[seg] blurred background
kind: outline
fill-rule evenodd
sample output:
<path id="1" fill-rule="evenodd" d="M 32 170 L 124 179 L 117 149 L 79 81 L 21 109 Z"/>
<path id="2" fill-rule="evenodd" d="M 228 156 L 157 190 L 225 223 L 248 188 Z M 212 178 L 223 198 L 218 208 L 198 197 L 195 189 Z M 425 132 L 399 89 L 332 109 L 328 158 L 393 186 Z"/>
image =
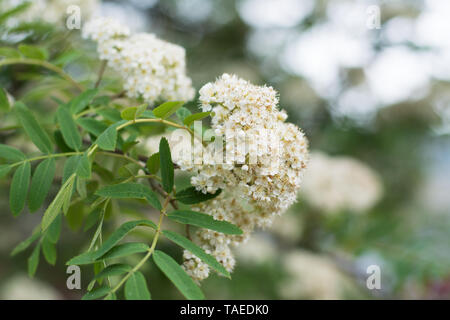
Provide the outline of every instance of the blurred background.
<path id="1" fill-rule="evenodd" d="M 103 1 L 95 12 L 121 20 L 135 31 L 150 32 L 186 48 L 188 73 L 197 89 L 224 73 L 233 73 L 256 84 L 272 85 L 280 93 L 280 106 L 288 111 L 288 119 L 302 128 L 309 139 L 312 157 L 298 203 L 276 221 L 272 228 L 256 232 L 249 242 L 236 250 L 237 264 L 231 281 L 214 275 L 201 284 L 205 294 L 209 299 L 449 299 L 450 293 L 450 2 L 442 0 L 393 0 L 389 1 L 363 0 L 164 0 L 133 0 L 129 1 Z M 8 210 L 7 181 L 1 181 L 0 244 L 0 299 L 43 298 L 79 299 L 84 291 L 66 289 L 65 261 L 79 252 L 80 244 L 86 242 L 82 233 L 75 233 L 78 221 L 67 224 L 58 249 L 59 258 L 54 267 L 42 262 L 34 279 L 29 279 L 26 273 L 26 256 L 9 257 L 11 248 L 30 235 L 40 215 L 24 215 L 14 219 Z M 181 298 L 177 292 L 154 266 L 148 264 L 149 285 L 153 298 Z M 88 53 L 78 58 L 87 63 L 96 57 L 94 46 L 81 41 L 79 31 L 73 30 L 68 45 Z M 19 92 L 30 99 L 38 94 L 35 90 L 6 82 L 6 72 L 1 70 L 0 82 L 13 93 Z M 367 267 L 377 265 L 381 272 L 381 289 L 367 288 Z M 47 30 L 42 22 L 41 38 L 35 39 L 23 35 L 13 39 L 1 36 L 3 43 L 44 41 Z M 56 46 L 68 44 L 67 36 L 55 42 Z M 168 249 L 179 255 L 180 251 L 163 242 Z M 82 275 L 83 289 L 90 278 Z M 189 108 L 197 109 L 194 101 Z"/>

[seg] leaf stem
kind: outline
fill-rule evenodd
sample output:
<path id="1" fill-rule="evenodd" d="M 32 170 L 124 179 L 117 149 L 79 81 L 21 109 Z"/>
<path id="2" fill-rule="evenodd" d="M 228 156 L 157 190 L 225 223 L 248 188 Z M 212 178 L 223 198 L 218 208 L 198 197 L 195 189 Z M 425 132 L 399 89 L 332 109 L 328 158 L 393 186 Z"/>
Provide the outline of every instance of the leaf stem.
<path id="1" fill-rule="evenodd" d="M 94 88 L 98 88 L 101 82 L 103 75 L 104 74 L 107 63 L 107 61 L 106 60 L 102 60 L 100 68 L 98 73 L 98 77 L 96 82 Z"/>
<path id="2" fill-rule="evenodd" d="M 83 152 L 65 152 L 67 153 L 62 153 L 50 154 L 36 157 L 25 159 L 21 161 L 12 164 L 9 166 L 14 167 L 20 165 L 24 163 L 29 162 L 46 159 L 50 158 L 63 157 L 83 154 Z"/>
<path id="3" fill-rule="evenodd" d="M 14 58 L 12 59 L 5 59 L 0 61 L 0 67 L 5 65 L 20 64 L 35 65 L 43 67 L 52 71 L 60 75 L 61 77 L 69 82 L 79 90 L 84 92 L 84 87 L 76 81 L 62 69 L 46 61 L 35 59 Z"/>
<path id="4" fill-rule="evenodd" d="M 161 210 L 158 223 L 157 226 L 156 232 L 152 242 L 151 246 L 148 250 L 146 255 L 139 261 L 137 265 L 124 276 L 121 280 L 108 294 L 105 298 L 106 299 L 107 298 L 118 290 L 128 279 L 132 274 L 140 269 L 143 265 L 151 256 L 154 251 L 161 232 L 161 228 L 163 219 L 168 202 L 167 199 L 171 198 L 169 196 L 166 200 L 162 210 Z"/>

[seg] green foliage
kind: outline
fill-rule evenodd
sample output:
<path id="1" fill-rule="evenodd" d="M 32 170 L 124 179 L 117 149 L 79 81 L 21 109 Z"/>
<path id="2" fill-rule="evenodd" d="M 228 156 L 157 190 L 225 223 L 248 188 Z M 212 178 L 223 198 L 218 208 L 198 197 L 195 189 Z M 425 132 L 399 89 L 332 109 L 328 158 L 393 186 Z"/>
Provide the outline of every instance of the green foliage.
<path id="1" fill-rule="evenodd" d="M 212 216 L 207 214 L 195 211 L 185 210 L 176 210 L 168 213 L 168 218 L 180 223 L 192 225 L 203 228 L 214 230 L 222 233 L 234 235 L 234 234 L 238 235 L 243 233 L 241 229 L 234 225 L 228 222 L 224 221 L 215 220 Z"/>
<path id="2" fill-rule="evenodd" d="M 153 259 L 155 263 L 159 268 L 172 282 L 177 288 L 187 299 L 192 300 L 200 300 L 204 299 L 204 295 L 200 289 L 195 283 L 178 264 L 174 259 L 162 251 L 156 250 L 153 255 Z"/>
<path id="3" fill-rule="evenodd" d="M 63 105 L 58 108 L 57 113 L 57 117 L 61 132 L 64 140 L 67 145 L 71 148 L 75 150 L 80 150 L 82 142 L 81 136 L 78 130 L 75 122 L 71 114 L 66 106 Z"/>
<path id="4" fill-rule="evenodd" d="M 180 107 L 176 112 L 177 117 L 179 118 L 182 123 L 187 117 L 188 117 L 192 114 L 190 110 L 184 107 Z"/>
<path id="5" fill-rule="evenodd" d="M 120 199 L 120 198 L 124 199 L 128 198 L 143 199 L 147 200 L 149 204 L 153 206 L 156 209 L 161 210 L 162 207 L 160 203 L 156 194 L 148 187 L 144 185 L 136 183 L 121 183 L 119 184 L 107 186 L 97 191 L 96 194 L 103 197 L 113 198 Z"/>
<path id="6" fill-rule="evenodd" d="M 89 118 L 80 118 L 76 120 L 76 123 L 85 130 L 90 133 L 97 137 L 101 135 L 108 127 L 105 123 L 104 123 L 95 119 Z M 112 150 L 114 150 L 115 146 L 115 143 L 114 146 Z"/>
<path id="7" fill-rule="evenodd" d="M 160 167 L 160 157 L 159 152 L 157 153 L 155 153 L 149 157 L 147 161 L 146 166 L 150 174 L 155 174 L 159 171 Z"/>
<path id="8" fill-rule="evenodd" d="M 105 260 L 110 259 L 119 258 L 131 255 L 137 253 L 141 253 L 146 252 L 149 250 L 149 246 L 143 243 L 125 243 L 123 244 L 117 245 L 114 247 L 101 257 L 101 258 Z"/>
<path id="9" fill-rule="evenodd" d="M 152 221 L 148 220 L 138 220 L 136 221 L 130 221 L 123 224 L 107 239 L 99 249 L 94 252 L 87 252 L 73 258 L 66 263 L 69 265 L 77 265 L 94 263 L 98 259 L 107 253 L 122 239 L 131 231 L 135 228 L 139 226 L 144 226 L 156 229 L 157 227 Z"/>
<path id="10" fill-rule="evenodd" d="M 97 141 L 96 139 L 96 143 L 101 149 L 109 151 L 114 151 L 116 147 L 118 134 L 117 133 L 117 124 L 114 124 L 109 127 L 99 135 Z"/>
<path id="11" fill-rule="evenodd" d="M 10 207 L 12 212 L 14 216 L 17 216 L 24 208 L 27 196 L 30 179 L 31 171 L 31 166 L 29 162 L 25 162 L 20 165 L 14 174 L 11 184 L 10 193 Z"/>
<path id="12" fill-rule="evenodd" d="M 72 114 L 76 114 L 84 110 L 91 102 L 97 94 L 98 93 L 98 89 L 88 89 L 72 100 L 68 103 L 68 106 Z"/>
<path id="13" fill-rule="evenodd" d="M 0 110 L 3 111 L 9 111 L 10 107 L 10 105 L 6 92 L 3 88 L 0 88 Z"/>
<path id="14" fill-rule="evenodd" d="M 221 190 L 216 191 L 214 194 L 208 193 L 206 194 L 200 191 L 196 190 L 196 188 L 194 187 L 189 187 L 187 188 L 182 190 L 178 192 L 177 191 L 176 199 L 181 202 L 185 204 L 196 204 L 202 202 L 207 201 L 216 197 L 221 193 Z"/>
<path id="15" fill-rule="evenodd" d="M 41 252 L 47 264 L 59 266 L 58 247 L 63 228 L 66 224 L 74 232 L 84 232 L 89 239 L 73 250 L 79 250 L 85 243 L 87 250 L 62 263 L 92 268 L 94 273 L 83 299 L 116 299 L 121 296 L 131 300 L 149 300 L 151 296 L 142 266 L 151 258 L 187 299 L 203 299 L 204 295 L 196 284 L 173 258 L 159 250 L 159 238 L 173 241 L 178 251 L 189 250 L 222 276 L 230 277 L 229 273 L 216 259 L 183 235 L 162 228 L 164 218 L 169 217 L 172 221 L 204 227 L 230 234 L 240 234 L 240 229 L 226 222 L 215 220 L 210 216 L 188 210 L 171 212 L 172 208 L 178 208 L 178 203 L 193 204 L 211 199 L 220 194 L 206 195 L 189 188 L 176 193 L 175 187 L 176 177 L 169 144 L 166 138 L 160 139 L 158 152 L 150 155 L 142 148 L 141 141 L 153 135 L 164 133 L 166 129 L 181 128 L 192 134 L 190 126 L 193 121 L 202 119 L 211 113 L 192 114 L 180 101 L 164 102 L 153 110 L 147 110 L 148 103 L 135 106 L 136 101 L 122 104 L 120 100 L 123 96 L 113 82 L 105 82 L 100 86 L 89 81 L 77 82 L 61 68 L 84 58 L 82 53 L 72 49 L 60 52 L 50 43 L 41 44 L 34 38 L 15 47 L 0 47 L 1 67 L 17 63 L 23 65 L 21 71 L 29 66 L 29 71 L 21 73 L 21 81 L 34 83 L 23 96 L 15 88 L 16 82 L 7 87 L 16 102 L 12 108 L 6 89 L 0 87 L 0 110 L 8 119 L 11 112 L 18 124 L 6 129 L 5 143 L 0 144 L 0 179 L 9 181 L 9 206 L 14 216 L 18 216 L 27 205 L 29 212 L 43 211 L 42 219 L 31 235 L 12 250 L 12 257 L 28 250 L 28 274 L 34 276 L 38 268 Z M 17 135 L 21 134 L 35 145 L 38 149 L 23 148 L 25 152 L 9 143 L 9 131 Z M 113 222 L 126 215 L 137 216 L 115 228 Z M 0 20 L 13 16 L 25 8 L 20 7 L 0 15 Z M 127 242 L 130 232 L 147 240 L 137 242 Z M 155 213 L 160 214 L 158 223 L 142 218 Z M 16 30 L 28 30 L 33 38 L 33 27 L 19 26 Z M 128 263 L 140 255 L 140 260 L 133 266 Z M 5 78 L 14 76 L 15 72 L 6 71 Z M 175 114 L 179 120 L 169 120 Z M 153 240 L 147 242 L 149 235 Z"/>
<path id="16" fill-rule="evenodd" d="M 6 145 L 0 144 L 0 158 L 2 158 L 9 162 L 20 162 L 26 159 L 26 156 L 20 151 L 15 148 Z"/>
<path id="17" fill-rule="evenodd" d="M 178 245 L 192 253 L 204 262 L 206 263 L 219 273 L 223 274 L 227 277 L 231 277 L 229 273 L 212 255 L 206 253 L 205 251 L 185 237 L 177 233 L 167 230 L 163 231 L 163 235 Z"/>
<path id="18" fill-rule="evenodd" d="M 151 298 L 144 275 L 139 271 L 133 273 L 125 283 L 125 296 L 127 300 L 150 300 Z"/>
<path id="19" fill-rule="evenodd" d="M 24 57 L 32 59 L 47 60 L 49 56 L 49 55 L 48 51 L 44 48 L 36 46 L 22 44 L 18 46 L 19 51 L 21 52 Z"/>
<path id="20" fill-rule="evenodd" d="M 104 286 L 97 288 L 87 293 L 83 296 L 82 300 L 93 300 L 104 297 L 104 296 L 108 294 L 110 290 L 109 287 L 105 286 Z"/>
<path id="21" fill-rule="evenodd" d="M 44 257 L 49 264 L 54 265 L 55 265 L 57 256 L 55 244 L 45 237 L 42 242 L 42 250 Z"/>
<path id="22" fill-rule="evenodd" d="M 34 277 L 35 274 L 39 263 L 40 253 L 41 244 L 42 243 L 38 242 L 33 251 L 31 255 L 28 259 L 28 273 L 30 277 Z"/>
<path id="23" fill-rule="evenodd" d="M 6 47 L 0 47 L 0 56 L 7 58 L 20 58 L 21 56 L 20 52 L 12 48 Z M 0 19 L 1 21 L 1 17 Z"/>
<path id="24" fill-rule="evenodd" d="M 170 101 L 162 104 L 154 109 L 153 112 L 154 116 L 155 116 L 159 118 L 165 119 L 169 117 L 173 114 L 179 109 L 183 106 L 184 102 L 180 101 Z"/>
<path id="25" fill-rule="evenodd" d="M 21 252 L 25 250 L 35 241 L 40 237 L 40 230 L 36 230 L 32 235 L 20 243 L 12 250 L 11 255 L 12 256 L 14 256 Z"/>
<path id="26" fill-rule="evenodd" d="M 76 175 L 72 174 L 63 185 L 58 193 L 54 199 L 45 212 L 42 221 L 42 230 L 45 231 L 52 223 L 56 219 L 58 215 L 62 211 L 67 212 L 69 202 L 72 195 L 72 192 Z"/>
<path id="27" fill-rule="evenodd" d="M 55 164 L 55 160 L 52 158 L 48 158 L 41 162 L 36 168 L 33 175 L 30 188 L 28 200 L 28 206 L 31 213 L 39 209 L 42 205 L 51 187 L 54 177 L 56 169 Z"/>
<path id="28" fill-rule="evenodd" d="M 140 117 L 146 109 L 147 105 L 148 104 L 144 104 L 137 107 L 131 107 L 124 109 L 121 113 L 121 115 L 122 119 L 127 120 L 134 120 Z"/>
<path id="29" fill-rule="evenodd" d="M 190 115 L 183 119 L 183 123 L 187 126 L 189 126 L 195 121 L 201 120 L 207 117 L 212 113 L 209 112 L 200 112 L 202 113 L 198 113 Z"/>
<path id="30" fill-rule="evenodd" d="M 171 156 L 169 145 L 167 139 L 163 137 L 160 141 L 159 148 L 160 167 L 161 171 L 162 183 L 164 190 L 169 193 L 172 192 L 173 187 L 174 183 L 174 168 Z"/>
<path id="31" fill-rule="evenodd" d="M 97 274 L 95 276 L 92 280 L 98 280 L 113 276 L 118 276 L 128 272 L 131 270 L 131 266 L 124 264 L 113 264 L 108 266 L 101 271 Z"/>
<path id="32" fill-rule="evenodd" d="M 51 153 L 53 148 L 52 147 L 52 143 L 49 137 L 45 131 L 41 127 L 34 117 L 30 110 L 21 102 L 18 102 L 13 106 L 24 129 L 31 140 L 43 153 Z"/>

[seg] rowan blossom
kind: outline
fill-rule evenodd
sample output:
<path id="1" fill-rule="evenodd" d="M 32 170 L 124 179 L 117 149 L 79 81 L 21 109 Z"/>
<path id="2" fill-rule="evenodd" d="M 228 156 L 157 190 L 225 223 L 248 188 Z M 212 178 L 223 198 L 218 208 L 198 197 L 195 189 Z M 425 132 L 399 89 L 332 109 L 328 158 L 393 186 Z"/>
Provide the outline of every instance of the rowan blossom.
<path id="1" fill-rule="evenodd" d="M 230 236 L 201 228 L 196 234 L 196 242 L 209 252 L 231 272 L 235 263 L 230 248 L 245 242 L 256 227 L 268 227 L 276 216 L 279 215 L 295 202 L 307 161 L 308 151 L 307 139 L 298 127 L 285 121 L 287 117 L 286 113 L 278 108 L 278 99 L 276 91 L 272 87 L 254 85 L 233 75 L 224 74 L 216 82 L 207 84 L 200 89 L 200 99 L 202 111 L 212 111 L 212 121 L 211 126 L 216 138 L 202 150 L 204 162 L 199 164 L 181 160 L 180 167 L 193 173 L 191 184 L 204 193 L 213 193 L 222 188 L 222 193 L 218 198 L 193 206 L 197 210 L 210 214 L 217 220 L 223 220 L 235 224 L 243 230 L 243 236 Z M 185 252 L 185 269 L 195 280 L 202 280 L 209 274 L 203 271 L 204 265 L 193 259 L 189 252 Z M 216 150 L 208 147 L 219 140 L 223 142 L 225 152 L 221 162 L 213 155 Z"/>
<path id="2" fill-rule="evenodd" d="M 287 278 L 279 283 L 278 291 L 282 298 L 287 299 L 302 299 L 309 298 L 329 300 L 341 299 L 345 293 L 350 292 L 354 289 L 351 283 L 332 261 L 324 256 L 311 253 L 301 250 L 295 250 L 281 256 L 281 262 L 283 270 L 287 273 Z"/>
<path id="3" fill-rule="evenodd" d="M 319 152 L 313 152 L 311 155 L 310 163 L 306 172 L 304 181 L 302 194 L 307 202 L 312 206 L 327 213 L 333 213 L 342 210 L 349 210 L 357 213 L 366 211 L 372 207 L 380 198 L 382 194 L 382 186 L 380 178 L 374 171 L 358 160 L 348 157 L 339 156 L 335 157 L 331 157 Z"/>
<path id="4" fill-rule="evenodd" d="M 192 86 L 192 81 L 186 74 L 185 49 L 179 46 L 157 38 L 154 34 L 144 33 L 132 34 L 128 28 L 109 18 L 96 18 L 86 24 L 83 30 L 83 37 L 92 39 L 98 43 L 98 51 L 100 58 L 107 61 L 109 66 L 119 73 L 123 80 L 123 85 L 129 97 L 136 98 L 141 98 L 146 102 L 152 105 L 162 101 L 178 100 L 187 101 L 193 99 L 195 92 Z"/>

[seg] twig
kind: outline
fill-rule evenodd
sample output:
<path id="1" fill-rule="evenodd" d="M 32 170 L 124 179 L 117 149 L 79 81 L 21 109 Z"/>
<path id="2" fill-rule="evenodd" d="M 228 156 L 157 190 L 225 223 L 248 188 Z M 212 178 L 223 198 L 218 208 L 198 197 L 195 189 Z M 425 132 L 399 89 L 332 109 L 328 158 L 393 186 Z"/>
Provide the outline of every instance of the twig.
<path id="1" fill-rule="evenodd" d="M 55 72 L 74 86 L 81 91 L 84 91 L 84 87 L 76 81 L 62 69 L 48 62 L 42 60 L 34 59 L 29 59 L 18 58 L 14 59 L 5 59 L 1 61 L 0 62 L 0 67 L 5 65 L 20 64 L 24 64 L 40 66 Z"/>
<path id="2" fill-rule="evenodd" d="M 107 63 L 107 61 L 106 60 L 102 60 L 102 61 L 98 74 L 98 78 L 95 84 L 94 88 L 98 88 L 100 84 L 104 74 Z"/>

